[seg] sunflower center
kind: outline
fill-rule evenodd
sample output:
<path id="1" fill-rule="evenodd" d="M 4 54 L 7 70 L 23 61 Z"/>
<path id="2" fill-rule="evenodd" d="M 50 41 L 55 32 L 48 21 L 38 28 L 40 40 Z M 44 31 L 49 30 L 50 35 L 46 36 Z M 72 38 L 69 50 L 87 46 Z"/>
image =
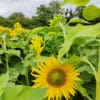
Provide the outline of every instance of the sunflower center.
<path id="1" fill-rule="evenodd" d="M 66 75 L 64 71 L 60 69 L 55 69 L 51 71 L 48 73 L 48 75 L 47 80 L 50 85 L 59 87 L 60 86 L 61 86 L 65 83 L 66 79 Z"/>

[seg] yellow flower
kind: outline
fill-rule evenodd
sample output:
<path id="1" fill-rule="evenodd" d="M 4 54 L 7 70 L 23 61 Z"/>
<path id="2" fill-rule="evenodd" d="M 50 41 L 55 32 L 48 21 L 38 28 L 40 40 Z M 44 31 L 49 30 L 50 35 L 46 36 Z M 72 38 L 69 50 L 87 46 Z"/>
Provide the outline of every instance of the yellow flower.
<path id="1" fill-rule="evenodd" d="M 73 66 L 73 64 L 61 64 L 53 57 L 51 57 L 51 58 L 44 62 L 42 62 L 38 63 L 38 69 L 32 68 L 32 69 L 31 75 L 36 78 L 32 81 L 36 84 L 33 85 L 33 88 L 37 88 L 39 87 L 44 88 L 48 88 L 48 90 L 45 96 L 45 99 L 47 96 L 48 100 L 61 100 L 61 99 L 63 95 L 66 100 L 70 100 L 71 97 L 69 96 L 72 95 L 74 96 L 76 92 L 76 90 L 78 86 L 77 81 L 78 81 L 81 79 L 77 76 L 79 76 L 79 72 L 76 70 L 75 69 Z"/>
<path id="2" fill-rule="evenodd" d="M 14 31 L 11 31 L 10 34 L 11 37 L 15 37 L 18 33 Z"/>
<path id="3" fill-rule="evenodd" d="M 23 29 L 20 23 L 18 22 L 14 24 L 15 31 L 18 32 L 22 32 Z"/>
<path id="4" fill-rule="evenodd" d="M 11 37 L 13 37 L 17 35 L 17 32 L 13 31 L 11 28 L 5 27 L 0 26 L 0 31 L 2 32 L 9 33 Z"/>
<path id="5" fill-rule="evenodd" d="M 18 22 L 17 22 L 14 24 L 14 28 L 20 27 L 21 28 L 22 27 L 20 23 Z"/>
<path id="6" fill-rule="evenodd" d="M 4 31 L 6 29 L 4 27 L 0 26 L 0 31 Z"/>
<path id="7" fill-rule="evenodd" d="M 37 51 L 36 52 L 36 56 L 39 57 L 40 57 L 40 53 L 41 53 L 44 47 L 43 45 L 42 47 L 42 38 L 38 36 L 36 36 L 31 42 L 33 43 L 30 45 L 30 49 L 33 50 Z"/>
<path id="8" fill-rule="evenodd" d="M 23 28 L 21 24 L 18 22 L 14 24 L 15 31 L 19 33 L 21 32 L 26 33 L 28 33 L 28 30 Z"/>

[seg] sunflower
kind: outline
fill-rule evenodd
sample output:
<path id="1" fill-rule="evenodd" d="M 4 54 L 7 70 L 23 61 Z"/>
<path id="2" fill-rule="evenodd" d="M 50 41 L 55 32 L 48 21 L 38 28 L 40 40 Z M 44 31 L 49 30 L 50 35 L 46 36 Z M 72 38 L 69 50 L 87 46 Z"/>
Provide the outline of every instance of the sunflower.
<path id="1" fill-rule="evenodd" d="M 44 47 L 44 45 L 42 45 L 42 38 L 39 36 L 37 36 L 31 41 L 30 50 L 35 50 L 36 52 L 36 56 L 39 58 L 42 51 Z"/>
<path id="2" fill-rule="evenodd" d="M 32 68 L 32 72 L 31 73 L 33 77 L 34 77 L 36 78 L 32 81 L 34 82 L 33 88 L 47 88 L 48 90 L 45 96 L 45 98 L 48 98 L 48 100 L 61 100 L 61 99 L 63 95 L 65 99 L 68 100 L 70 99 L 71 95 L 75 96 L 76 90 L 78 86 L 77 81 L 78 81 L 81 79 L 77 76 L 79 76 L 79 72 L 76 70 L 75 69 L 73 66 L 73 64 L 62 64 L 58 62 L 56 58 L 52 57 L 50 57 L 47 61 L 38 63 L 38 69 Z"/>
<path id="3" fill-rule="evenodd" d="M 10 32 L 10 36 L 13 37 L 17 36 L 18 33 L 12 30 Z"/>

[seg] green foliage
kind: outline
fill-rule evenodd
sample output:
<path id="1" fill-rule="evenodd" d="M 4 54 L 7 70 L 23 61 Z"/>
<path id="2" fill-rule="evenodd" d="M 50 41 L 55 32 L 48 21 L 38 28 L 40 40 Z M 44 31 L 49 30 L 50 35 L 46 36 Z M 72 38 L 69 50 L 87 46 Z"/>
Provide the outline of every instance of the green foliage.
<path id="1" fill-rule="evenodd" d="M 93 25 L 91 26 L 87 26 L 79 24 L 75 26 L 70 26 L 67 24 L 66 26 L 64 22 L 63 23 L 55 21 L 55 18 L 51 20 L 55 23 L 49 26 L 48 26 L 36 28 L 32 30 L 28 31 L 28 33 L 19 32 L 15 37 L 11 37 L 8 33 L 1 34 L 1 39 L 3 43 L 0 49 L 1 62 L 0 66 L 4 67 L 4 69 L 9 70 L 9 76 L 7 79 L 7 88 L 2 90 L 3 95 L 2 96 L 3 99 L 9 98 L 9 100 L 16 98 L 21 99 L 25 97 L 26 100 L 28 99 L 35 98 L 36 100 L 38 94 L 40 94 L 42 90 L 31 89 L 31 90 L 25 87 L 25 89 L 23 88 L 19 88 L 23 86 L 13 86 L 14 84 L 25 85 L 32 85 L 32 78 L 30 76 L 31 67 L 37 67 L 37 63 L 41 61 L 44 61 L 48 59 L 48 57 L 53 55 L 57 57 L 58 57 L 61 62 L 69 63 L 73 63 L 76 67 L 77 69 L 80 73 L 80 77 L 82 80 L 81 84 L 82 84 L 78 90 L 84 98 L 91 100 L 91 94 L 93 98 L 93 93 L 87 92 L 87 87 L 85 86 L 83 87 L 84 84 L 88 83 L 92 83 L 91 79 L 94 77 L 94 73 L 90 66 L 91 66 L 91 64 L 96 66 L 95 68 L 97 69 L 97 51 L 100 46 L 100 41 L 99 37 L 95 38 L 100 34 L 99 32 L 100 24 Z M 37 36 L 42 38 L 43 40 L 43 45 L 46 45 L 41 53 L 41 57 L 37 58 L 35 54 L 35 50 L 31 50 L 30 48 L 30 44 L 31 44 L 34 37 L 34 40 Z M 10 96 L 9 91 L 12 91 L 12 96 Z M 44 96 L 38 96 L 40 100 Z M 60 46 L 62 45 L 65 44 L 62 48 Z M 64 54 L 62 56 L 60 52 Z M 13 91 L 17 92 L 13 94 Z M 88 59 L 83 59 L 83 58 L 87 58 Z M 25 90 L 24 94 L 22 91 L 24 91 Z M 62 52 L 61 50 L 63 49 L 64 48 Z M 59 52 L 60 56 L 58 54 Z M 89 62 L 86 61 L 90 60 L 89 61 Z M 94 83 L 93 86 L 95 85 Z"/>
<path id="2" fill-rule="evenodd" d="M 76 18 L 72 18 L 69 22 L 69 24 L 79 24 L 77 23 L 84 24 L 89 24 L 89 22 L 88 22 L 83 19 Z"/>
<path id="3" fill-rule="evenodd" d="M 22 21 L 23 25 L 27 28 L 27 23 L 29 24 L 33 20 L 31 28 L 35 25 L 40 27 L 35 28 L 32 30 L 27 30 L 21 27 L 19 24 L 17 32 L 15 31 L 17 27 L 12 27 L 12 29 L 7 28 L 3 27 L 0 27 L 0 99 L 3 100 L 18 100 L 16 99 L 23 100 L 41 100 L 46 91 L 46 89 L 34 89 L 30 87 L 35 84 L 33 84 L 32 80 L 34 80 L 34 77 L 31 77 L 30 72 L 31 74 L 31 68 L 36 68 L 38 63 L 46 61 L 50 56 L 54 56 L 58 58 L 58 60 L 62 63 L 67 63 L 74 64 L 75 68 L 80 72 L 81 83 L 80 81 L 79 84 L 78 91 L 84 100 L 95 100 L 95 93 L 96 85 L 95 80 L 99 83 L 98 79 L 97 74 L 97 70 L 99 73 L 98 64 L 99 61 L 98 52 L 100 48 L 100 23 L 99 23 L 92 25 L 91 22 L 78 18 L 74 18 L 69 20 L 66 24 L 66 19 L 60 14 L 59 16 L 58 13 L 60 12 L 59 3 L 53 3 L 49 4 L 49 7 L 43 6 L 43 5 L 38 8 L 37 14 L 37 18 L 36 16 L 32 18 L 32 19 L 29 23 L 26 21 Z M 93 20 L 99 16 L 99 9 L 94 6 L 95 5 L 91 5 L 87 7 L 86 7 L 83 12 L 83 17 L 87 19 L 88 20 Z M 88 3 L 88 0 L 64 0 L 63 4 L 67 3 L 74 4 L 79 6 L 84 5 Z M 21 14 L 14 15 L 9 17 L 11 21 L 15 19 L 15 16 L 19 16 L 19 20 L 20 18 L 24 19 L 24 16 Z M 70 26 L 70 24 L 74 24 L 72 23 L 76 23 L 75 26 Z M 91 14 L 94 14 L 90 11 L 94 11 L 96 13 L 92 16 Z M 72 99 L 73 100 L 75 96 L 77 99 L 77 93 Z M 98 84 L 97 88 L 99 88 L 99 84 Z M 3 19 L 2 16 L 0 19 Z"/>
<path id="4" fill-rule="evenodd" d="M 73 40 L 79 37 L 95 37 L 99 35 L 100 35 L 99 28 L 100 30 L 100 24 L 98 24 L 91 26 L 86 26 L 79 24 L 78 25 L 74 27 L 66 26 L 66 28 L 67 32 L 65 33 L 69 33 L 65 36 L 65 40 L 61 47 L 61 50 L 60 48 L 58 58 L 62 57 L 64 54 L 67 54 L 73 42 Z"/>
<path id="5" fill-rule="evenodd" d="M 88 7 L 84 8 L 83 13 L 83 17 L 88 20 L 92 20 L 98 17 L 100 17 L 100 8 L 99 8 L 94 5 L 89 5 Z"/>
<path id="6" fill-rule="evenodd" d="M 57 15 L 59 16 L 54 16 L 54 18 L 50 20 L 50 26 L 57 26 L 58 24 L 58 27 L 60 23 L 64 23 L 65 25 L 66 19 L 61 15 Z"/>
<path id="7" fill-rule="evenodd" d="M 67 4 L 73 4 L 78 6 L 82 6 L 88 3 L 90 1 L 88 0 L 63 0 L 63 1 L 62 5 Z"/>
<path id="8" fill-rule="evenodd" d="M 0 97 L 4 91 L 4 89 L 5 89 L 9 79 L 9 72 L 4 73 L 6 74 L 1 74 L 0 77 Z"/>
<path id="9" fill-rule="evenodd" d="M 43 98 L 44 93 L 45 95 L 46 89 L 34 89 L 30 87 L 26 86 L 12 85 L 14 86 L 11 86 L 7 88 L 6 89 L 3 94 L 2 96 L 2 100 L 24 100 L 22 99 L 27 100 L 41 100 L 41 98 Z"/>
<path id="10" fill-rule="evenodd" d="M 78 90 L 82 95 L 83 96 L 87 98 L 88 100 L 92 100 L 92 98 L 90 98 L 86 89 L 81 86 L 80 87 L 79 85 Z"/>
<path id="11" fill-rule="evenodd" d="M 88 94 L 91 96 L 92 100 L 96 100 L 96 84 L 95 80 L 92 79 L 91 82 L 86 82 L 83 87 L 87 89 Z M 91 89 L 91 87 L 92 87 L 92 88 Z M 97 100 L 98 100 L 98 99 L 97 98 Z"/>

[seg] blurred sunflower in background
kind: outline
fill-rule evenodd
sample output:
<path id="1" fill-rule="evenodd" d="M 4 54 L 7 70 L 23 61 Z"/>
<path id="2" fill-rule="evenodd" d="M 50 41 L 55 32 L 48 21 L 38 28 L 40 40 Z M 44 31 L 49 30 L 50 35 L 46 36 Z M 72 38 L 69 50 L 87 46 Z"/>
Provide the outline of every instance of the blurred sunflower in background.
<path id="1" fill-rule="evenodd" d="M 34 82 L 33 88 L 47 88 L 48 90 L 45 96 L 45 98 L 48 98 L 48 100 L 63 100 L 61 99 L 62 97 L 62 96 L 67 100 L 68 100 L 72 97 L 69 95 L 73 95 L 74 96 L 76 92 L 76 90 L 78 86 L 78 81 L 80 81 L 79 75 L 80 73 L 76 70 L 75 69 L 73 66 L 73 64 L 60 64 L 57 60 L 56 58 L 52 57 L 50 57 L 47 61 L 38 63 L 38 69 L 34 68 L 32 68 L 32 69 L 31 75 L 36 78 L 32 81 Z"/>
<path id="2" fill-rule="evenodd" d="M 14 30 L 18 33 L 28 33 L 28 30 L 23 28 L 21 24 L 18 22 L 17 21 L 14 25 Z"/>
<path id="3" fill-rule="evenodd" d="M 36 36 L 36 37 L 32 39 L 30 46 L 30 50 L 32 50 L 36 51 L 36 55 L 38 58 L 42 55 L 40 55 L 44 47 L 44 45 L 42 43 L 42 38 L 40 36 Z"/>

